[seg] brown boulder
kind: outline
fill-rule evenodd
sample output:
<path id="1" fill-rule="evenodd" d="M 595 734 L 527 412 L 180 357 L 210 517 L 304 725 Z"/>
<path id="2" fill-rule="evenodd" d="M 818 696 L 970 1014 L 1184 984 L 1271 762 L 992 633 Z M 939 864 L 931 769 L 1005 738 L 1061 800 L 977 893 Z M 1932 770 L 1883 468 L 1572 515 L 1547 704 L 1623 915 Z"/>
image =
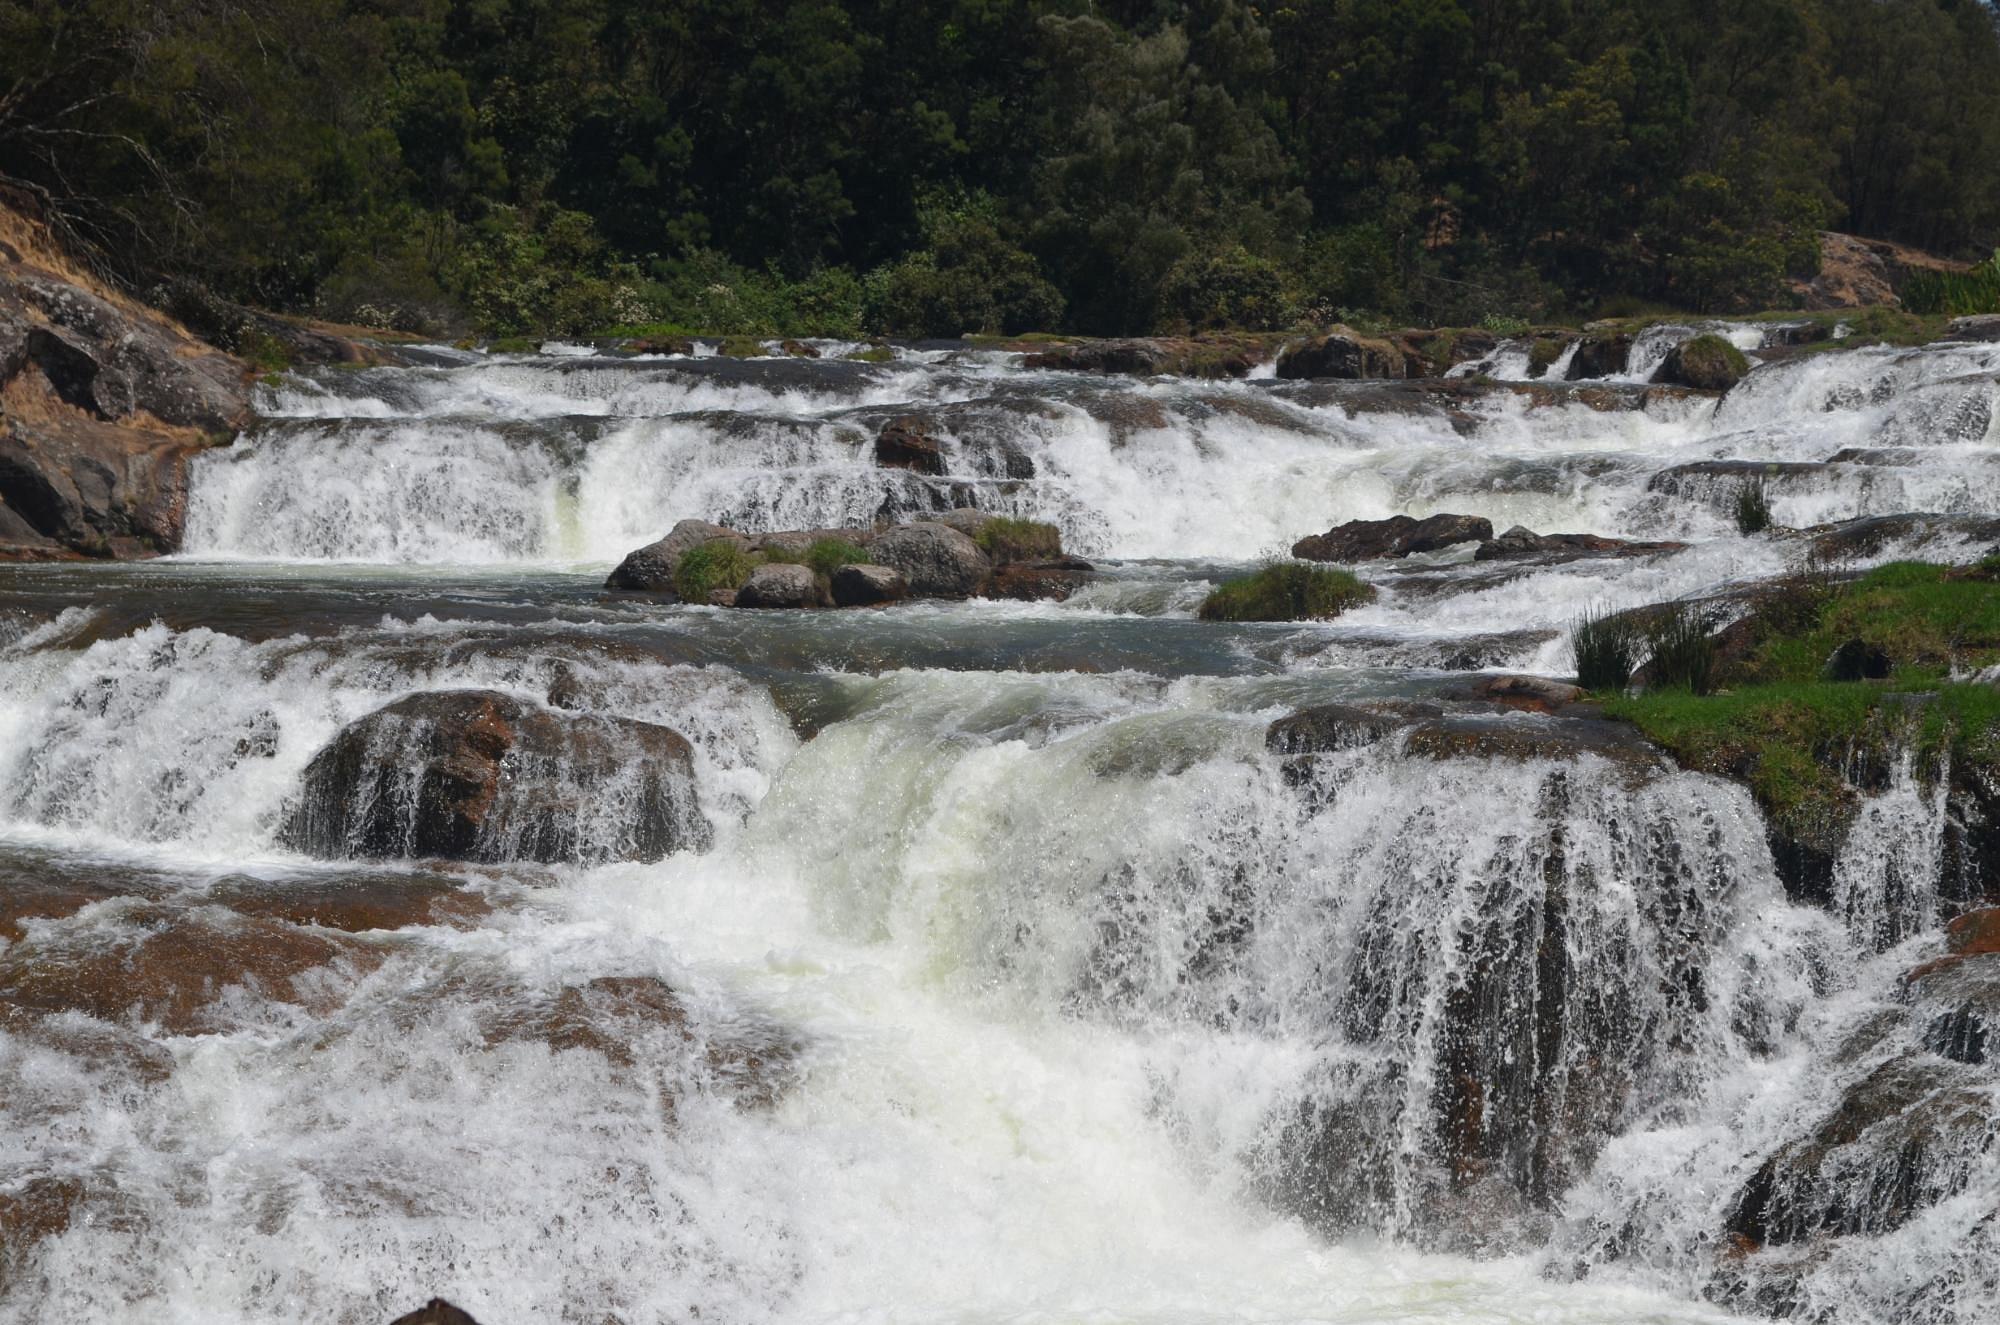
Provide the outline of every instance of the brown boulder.
<path id="1" fill-rule="evenodd" d="M 947 470 L 945 454 L 941 444 L 924 429 L 921 421 L 913 417 L 903 417 L 891 421 L 880 430 L 875 445 L 876 464 L 885 468 L 898 468 L 929 475 L 942 476 Z"/>
<path id="2" fill-rule="evenodd" d="M 1440 550 L 1468 541 L 1490 540 L 1493 536 L 1491 522 L 1481 517 L 1449 514 L 1438 514 L 1419 520 L 1403 514 L 1376 521 L 1352 520 L 1321 535 L 1308 536 L 1293 545 L 1292 556 L 1307 560 L 1342 563 L 1366 560 L 1399 558 L 1414 554 Z"/>
<path id="3" fill-rule="evenodd" d="M 484 861 L 654 860 L 681 848 L 705 849 L 710 831 L 700 812 L 693 779 L 691 748 L 681 735 L 665 727 L 633 720 L 549 710 L 495 691 L 467 690 L 413 694 L 349 725 L 312 759 L 283 839 L 296 849 L 327 858 L 441 858 Z"/>

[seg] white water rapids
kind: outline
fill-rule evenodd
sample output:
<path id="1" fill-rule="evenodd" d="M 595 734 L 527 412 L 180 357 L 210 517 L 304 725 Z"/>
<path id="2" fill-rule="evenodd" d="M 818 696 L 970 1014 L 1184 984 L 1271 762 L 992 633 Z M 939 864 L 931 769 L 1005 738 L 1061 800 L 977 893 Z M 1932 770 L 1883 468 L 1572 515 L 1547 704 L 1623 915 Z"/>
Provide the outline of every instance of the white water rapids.
<path id="1" fill-rule="evenodd" d="M 1764 461 L 1777 522 L 2000 511 L 2000 346 L 1826 354 L 1766 365 L 1729 396 L 1611 409 L 1491 391 L 1442 405 L 1292 383 L 1137 382 L 1021 370 L 1007 355 L 924 353 L 881 364 L 531 356 L 325 373 L 267 391 L 264 423 L 195 467 L 186 556 L 143 567 L 0 567 L 0 890 L 69 889 L 88 901 L 0 927 L 0 1000 L 45 1000 L 0 1026 L 0 1206 L 60 1191 L 63 1216 L 0 1251 L 0 1320 L 378 1323 L 441 1294 L 490 1325 L 538 1322 L 1503 1325 L 1688 1325 L 1773 1314 L 1853 1325 L 1971 1325 L 1999 1310 L 2000 1151 L 1981 1122 L 1922 1152 L 1923 1198 L 1894 1226 L 1849 1228 L 1817 1205 L 1901 1179 L 1894 1140 L 1764 1174 L 1765 1162 L 1859 1081 L 1927 1054 L 1949 1067 L 1953 1097 L 2000 1117 L 2000 1079 L 1898 990 L 1901 973 L 1938 952 L 1945 806 L 1901 769 L 1841 850 L 1833 906 L 1788 898 L 1745 790 L 1612 749 L 1512 757 L 1424 746 L 1407 731 L 1290 763 L 1265 742 L 1272 719 L 1329 701 L 1433 702 L 1479 666 L 1565 671 L 1560 631 L 1579 610 L 1711 593 L 1794 565 L 1795 543 L 1736 533 L 1727 476 L 1662 474 L 1699 461 Z M 475 690 L 681 733 L 714 844 L 648 864 L 464 866 L 310 861 L 284 844 L 308 763 L 348 724 L 408 695 Z M 839 525 L 966 504 L 1054 520 L 1103 575 L 1068 604 L 916 604 L 879 612 L 735 614 L 601 592 L 606 564 L 690 516 L 756 529 Z M 1678 553 L 1507 568 L 1453 553 L 1363 568 L 1383 596 L 1331 626 L 1223 626 L 1192 619 L 1202 587 L 1224 569 L 1347 519 L 1437 512 L 1691 545 Z M 149 945 L 252 943 L 273 922 L 247 904 L 367 885 L 474 896 L 484 909 L 383 929 L 296 922 L 332 959 L 214 987 L 181 1019 L 76 1002 L 95 954 L 142 995 Z M 620 1021 L 614 1044 L 521 1028 L 638 976 L 665 982 L 683 1021 Z M 877 467 L 875 431 L 906 412 L 931 419 L 948 447 L 943 479 Z M 1748 1190 L 1810 1232 L 1741 1260 L 1727 1233 Z M 1903 525 L 1859 561 L 1983 552 L 1947 522 Z"/>

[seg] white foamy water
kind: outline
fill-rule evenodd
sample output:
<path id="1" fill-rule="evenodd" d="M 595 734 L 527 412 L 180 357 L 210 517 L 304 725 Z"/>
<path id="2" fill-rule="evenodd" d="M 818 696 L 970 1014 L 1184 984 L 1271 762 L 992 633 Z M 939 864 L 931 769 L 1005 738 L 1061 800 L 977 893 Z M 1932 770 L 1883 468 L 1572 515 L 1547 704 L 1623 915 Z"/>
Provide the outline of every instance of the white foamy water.
<path id="1" fill-rule="evenodd" d="M 1815 897 L 1789 895 L 1747 792 L 1534 715 L 1432 717 L 1472 667 L 1568 671 L 1563 629 L 1584 610 L 1712 598 L 1799 565 L 1803 539 L 1736 533 L 1734 501 L 1755 462 L 1778 523 L 1997 510 L 1994 346 L 1829 354 L 1764 365 L 1724 401 L 1484 394 L 1451 400 L 1369 385 L 1150 382 L 1023 371 L 1011 356 L 926 350 L 863 365 L 822 360 L 604 359 L 582 346 L 295 380 L 264 394 L 265 423 L 194 467 L 187 558 L 115 575 L 89 566 L 0 570 L 0 900 L 78 890 L 0 950 L 0 1202 L 54 1199 L 62 1216 L 0 1251 L 0 1320 L 380 1323 L 441 1293 L 484 1320 L 652 1323 L 1679 1325 L 1780 1315 L 1847 1325 L 1971 1325 L 1994 1314 L 2000 1082 L 1985 1056 L 1990 997 L 1970 964 L 1908 981 L 1962 895 L 1945 868 L 1962 827 L 1933 767 L 1886 769 Z M 556 721 L 661 723 L 688 737 L 704 844 L 646 864 L 326 863 L 288 846 L 311 762 L 345 727 L 413 694 L 489 689 Z M 1067 604 L 919 604 L 882 612 L 735 614 L 598 592 L 604 565 L 690 516 L 755 530 L 901 519 L 964 504 L 1055 521 L 1073 551 L 1123 560 Z M 1685 542 L 1685 549 L 1563 564 L 1472 563 L 1470 548 L 1359 568 L 1383 593 L 1332 624 L 1229 627 L 1189 619 L 1214 578 L 1343 520 L 1439 510 L 1540 529 Z M 381 886 L 447 888 L 492 910 L 344 936 L 302 899 Z M 1327 700 L 1410 704 L 1411 723 L 1296 759 L 1266 744 L 1272 720 Z M 309 970 L 209 981 L 188 1009 L 159 1011 L 148 952 L 228 966 L 313 941 Z M 1951 521 L 1899 525 L 1849 562 L 1978 557 L 1986 545 Z M 908 412 L 941 440 L 942 478 L 877 467 L 875 434 Z M 628 828 L 617 796 L 567 808 L 584 860 L 616 856 Z M 1642 336 L 1629 378 L 1641 379 L 1693 327 Z M 540 767 L 536 782 L 580 803 L 603 784 Z M 413 723 L 388 757 L 417 766 L 430 730 Z M 245 896 L 308 906 L 282 925 Z"/>

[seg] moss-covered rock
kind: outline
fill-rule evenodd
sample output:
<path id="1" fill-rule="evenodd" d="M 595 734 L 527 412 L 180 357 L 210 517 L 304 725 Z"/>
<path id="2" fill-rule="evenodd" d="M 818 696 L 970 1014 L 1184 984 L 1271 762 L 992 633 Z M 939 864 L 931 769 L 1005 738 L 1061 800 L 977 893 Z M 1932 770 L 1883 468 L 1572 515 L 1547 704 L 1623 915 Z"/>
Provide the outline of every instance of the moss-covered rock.
<path id="1" fill-rule="evenodd" d="M 1693 338 L 1674 349 L 1653 376 L 1655 382 L 1681 385 L 1705 391 L 1728 391 L 1748 373 L 1750 366 L 1744 354 L 1720 335 L 1704 334 Z"/>

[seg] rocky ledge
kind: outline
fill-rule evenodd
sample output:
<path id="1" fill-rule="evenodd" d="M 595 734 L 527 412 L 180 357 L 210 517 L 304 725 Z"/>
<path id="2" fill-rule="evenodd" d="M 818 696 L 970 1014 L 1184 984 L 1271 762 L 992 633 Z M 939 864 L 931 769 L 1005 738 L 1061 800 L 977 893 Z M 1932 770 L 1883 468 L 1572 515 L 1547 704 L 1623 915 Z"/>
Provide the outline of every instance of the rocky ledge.
<path id="1" fill-rule="evenodd" d="M 842 608 L 880 606 L 910 599 L 1009 598 L 1019 600 L 1062 600 L 1086 583 L 1094 569 L 1089 562 L 1065 554 L 1055 527 L 971 510 L 954 510 L 932 518 L 879 527 L 775 531 L 755 535 L 700 520 L 681 520 L 664 537 L 627 555 L 606 580 L 608 589 L 646 593 L 668 601 L 689 601 L 734 608 Z"/>

